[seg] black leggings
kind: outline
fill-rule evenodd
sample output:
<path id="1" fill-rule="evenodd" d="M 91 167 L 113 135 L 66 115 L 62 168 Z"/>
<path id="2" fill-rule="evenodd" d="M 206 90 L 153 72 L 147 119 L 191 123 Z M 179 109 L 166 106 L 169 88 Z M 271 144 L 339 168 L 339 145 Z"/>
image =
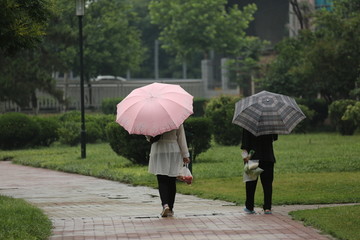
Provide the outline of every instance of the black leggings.
<path id="1" fill-rule="evenodd" d="M 274 177 L 274 162 L 272 162 L 260 161 L 259 166 L 261 168 L 264 170 L 260 175 L 260 177 L 263 189 L 264 197 L 264 202 L 263 209 L 266 210 L 271 210 L 272 202 L 272 185 Z M 254 209 L 254 200 L 257 182 L 258 179 L 254 181 L 250 181 L 246 182 L 246 200 L 245 204 L 247 209 L 252 210 Z"/>
<path id="2" fill-rule="evenodd" d="M 158 186 L 160 195 L 161 203 L 163 207 L 166 204 L 168 204 L 170 209 L 172 210 L 174 206 L 176 191 L 176 177 L 171 177 L 164 175 L 157 175 Z"/>

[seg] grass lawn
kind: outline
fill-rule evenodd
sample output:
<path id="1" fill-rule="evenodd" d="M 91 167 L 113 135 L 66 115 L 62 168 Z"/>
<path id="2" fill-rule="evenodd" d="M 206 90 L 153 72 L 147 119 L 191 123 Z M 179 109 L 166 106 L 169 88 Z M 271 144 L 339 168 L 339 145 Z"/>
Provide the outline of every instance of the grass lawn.
<path id="1" fill-rule="evenodd" d="M 273 205 L 292 204 L 352 203 L 360 203 L 360 135 L 350 136 L 341 136 L 337 134 L 295 134 L 280 136 L 278 141 L 274 143 L 276 157 Z M 55 145 L 50 148 L 0 152 L 0 159 L 11 159 L 16 163 L 88 175 L 139 185 L 156 187 L 156 178 L 147 172 L 147 166 L 134 165 L 126 159 L 118 156 L 113 152 L 107 143 L 87 145 L 87 159 L 81 159 L 80 146 L 74 147 Z M 219 199 L 234 202 L 240 205 L 244 204 L 245 197 L 244 184 L 242 180 L 242 171 L 243 167 L 240 148 L 213 145 L 211 149 L 199 156 L 193 166 L 194 183 L 190 186 L 183 184 L 178 184 L 178 189 L 181 193 L 195 195 L 206 198 Z M 262 198 L 261 186 L 259 183 L 256 198 L 256 204 L 260 207 Z M 355 217 L 360 215 L 360 210 L 355 208 Z M 312 210 L 316 216 L 316 211 Z M 332 221 L 337 222 L 336 218 Z"/>
<path id="2" fill-rule="evenodd" d="M 289 213 L 296 219 L 299 220 L 304 221 L 305 225 L 310 225 L 339 239 L 354 240 L 360 240 L 360 233 L 359 229 L 360 223 L 360 219 L 359 215 L 360 211 L 360 204 L 355 206 L 345 206 L 326 208 L 322 208 L 314 210 L 305 210 L 293 212 Z"/>
<path id="3" fill-rule="evenodd" d="M 0 220 L 0 239 L 23 240 L 43 240 L 47 239 L 51 234 L 51 222 L 43 212 L 37 208 L 31 205 L 23 200 L 19 199 L 15 199 L 8 197 L 0 195 L 0 211 L 1 215 Z"/>

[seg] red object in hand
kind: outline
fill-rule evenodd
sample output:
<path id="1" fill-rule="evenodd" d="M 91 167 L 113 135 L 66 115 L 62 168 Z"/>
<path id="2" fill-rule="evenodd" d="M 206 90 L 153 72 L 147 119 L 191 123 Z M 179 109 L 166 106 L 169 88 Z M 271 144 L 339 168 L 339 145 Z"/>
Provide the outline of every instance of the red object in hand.
<path id="1" fill-rule="evenodd" d="M 191 184 L 192 182 L 193 177 L 191 176 L 185 176 L 184 178 L 183 176 L 183 181 L 187 183 L 187 184 Z"/>

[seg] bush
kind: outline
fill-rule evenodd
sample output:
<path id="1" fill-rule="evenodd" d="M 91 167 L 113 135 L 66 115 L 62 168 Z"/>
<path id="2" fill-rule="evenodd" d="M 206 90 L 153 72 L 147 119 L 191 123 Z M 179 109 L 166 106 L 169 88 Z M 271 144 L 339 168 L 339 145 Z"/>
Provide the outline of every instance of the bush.
<path id="1" fill-rule="evenodd" d="M 13 149 L 24 148 L 29 146 L 33 143 L 33 139 L 37 136 L 40 130 L 38 124 L 32 119 L 26 115 L 21 113 L 6 113 L 0 117 L 0 149 Z"/>
<path id="2" fill-rule="evenodd" d="M 306 106 L 301 104 L 299 104 L 299 106 L 303 113 L 305 114 L 306 118 L 299 123 L 295 128 L 293 131 L 295 133 L 304 133 L 308 132 L 310 128 L 312 125 L 312 121 L 315 115 L 315 111 L 310 109 Z"/>
<path id="3" fill-rule="evenodd" d="M 338 100 L 333 102 L 329 107 L 329 115 L 331 122 L 342 135 L 353 135 L 357 127 L 353 121 L 349 119 L 342 119 L 348 107 L 348 106 L 352 106 L 355 105 L 356 101 L 354 100 L 347 99 L 343 100 Z"/>
<path id="4" fill-rule="evenodd" d="M 81 113 L 78 111 L 71 111 L 61 115 L 59 118 L 61 125 L 58 132 L 59 134 L 59 138 L 61 143 L 66 144 L 72 146 L 79 144 L 81 139 Z M 106 132 L 105 128 L 108 123 L 115 121 L 114 115 L 104 115 L 100 114 L 96 115 L 90 114 L 86 114 L 85 119 L 86 143 L 94 143 L 98 141 L 98 140 L 103 141 L 107 140 Z"/>
<path id="5" fill-rule="evenodd" d="M 70 112 L 66 112 L 59 116 L 59 121 L 62 122 L 80 122 L 81 120 L 81 112 L 77 111 L 68 111 Z"/>
<path id="6" fill-rule="evenodd" d="M 104 114 L 111 114 L 116 115 L 117 111 L 117 104 L 123 100 L 123 98 L 119 98 L 121 97 L 117 98 L 109 98 L 105 99 L 102 101 L 101 110 Z"/>
<path id="7" fill-rule="evenodd" d="M 107 141 L 106 128 L 106 126 L 110 123 L 115 121 L 115 116 L 112 114 L 107 115 L 103 114 L 99 114 L 95 115 L 91 115 L 87 116 L 86 121 L 86 129 L 88 129 L 88 127 L 87 126 L 92 123 L 95 124 L 97 129 L 99 130 L 97 134 L 96 135 L 96 140 Z"/>
<path id="8" fill-rule="evenodd" d="M 207 117 L 211 120 L 212 124 L 215 142 L 222 145 L 238 145 L 241 141 L 242 131 L 241 127 L 232 123 L 232 121 L 235 109 L 235 104 L 239 99 L 238 97 L 224 96 L 219 97 L 211 99 L 206 106 L 205 115 Z"/>
<path id="9" fill-rule="evenodd" d="M 353 122 L 356 127 L 360 127 L 360 102 L 358 101 L 353 105 L 351 105 L 347 106 L 346 110 L 342 118 L 343 121 L 347 121 L 349 120 Z"/>
<path id="10" fill-rule="evenodd" d="M 57 141 L 59 137 L 58 132 L 59 124 L 57 120 L 53 118 L 35 117 L 34 116 L 34 121 L 38 124 L 39 128 L 39 133 L 37 137 L 36 137 L 34 141 L 34 145 L 46 146 L 50 146 L 53 142 Z"/>
<path id="11" fill-rule="evenodd" d="M 101 139 L 102 134 L 102 130 L 100 126 L 94 121 L 88 121 L 90 122 L 86 122 L 85 128 L 86 132 L 86 143 L 95 143 L 96 141 Z"/>
<path id="12" fill-rule="evenodd" d="M 211 146 L 212 131 L 210 119 L 203 117 L 189 117 L 184 123 L 184 130 L 185 128 L 187 142 L 192 159 L 192 162 L 195 162 L 196 158 L 200 153 L 204 152 L 210 148 Z"/>
<path id="13" fill-rule="evenodd" d="M 72 146 L 75 146 L 80 143 L 81 133 L 81 122 L 67 121 L 62 123 L 58 130 L 59 138 L 60 143 Z"/>
<path id="14" fill-rule="evenodd" d="M 191 116 L 198 117 L 203 117 L 205 114 L 205 109 L 206 105 L 209 100 L 204 98 L 195 98 L 193 102 L 193 110 L 194 114 Z"/>
<path id="15" fill-rule="evenodd" d="M 323 99 L 296 99 L 296 102 L 300 105 L 304 105 L 311 111 L 313 111 L 313 116 L 309 123 L 309 130 L 308 128 L 309 131 L 311 127 L 314 128 L 320 127 L 324 125 L 324 123 L 328 116 L 328 106 L 325 100 Z"/>
<path id="16" fill-rule="evenodd" d="M 106 131 L 109 143 L 113 151 L 119 155 L 124 157 L 128 159 L 134 163 L 144 165 L 148 164 L 151 145 L 150 144 L 143 135 L 131 135 L 122 127 L 118 123 L 112 122 L 114 123 L 109 123 L 106 127 Z"/>

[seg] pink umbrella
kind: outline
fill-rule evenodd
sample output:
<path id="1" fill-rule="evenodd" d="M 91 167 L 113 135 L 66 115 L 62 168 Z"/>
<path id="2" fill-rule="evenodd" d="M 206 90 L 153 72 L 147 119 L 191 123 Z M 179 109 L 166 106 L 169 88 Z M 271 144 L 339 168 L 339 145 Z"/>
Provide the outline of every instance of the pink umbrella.
<path id="1" fill-rule="evenodd" d="M 176 129 L 193 113 L 193 96 L 191 95 L 178 85 L 158 83 L 154 83 L 138 88 L 134 90 L 124 99 L 117 105 L 117 113 L 116 122 L 122 126 L 131 134 L 155 136 L 171 130 Z"/>

